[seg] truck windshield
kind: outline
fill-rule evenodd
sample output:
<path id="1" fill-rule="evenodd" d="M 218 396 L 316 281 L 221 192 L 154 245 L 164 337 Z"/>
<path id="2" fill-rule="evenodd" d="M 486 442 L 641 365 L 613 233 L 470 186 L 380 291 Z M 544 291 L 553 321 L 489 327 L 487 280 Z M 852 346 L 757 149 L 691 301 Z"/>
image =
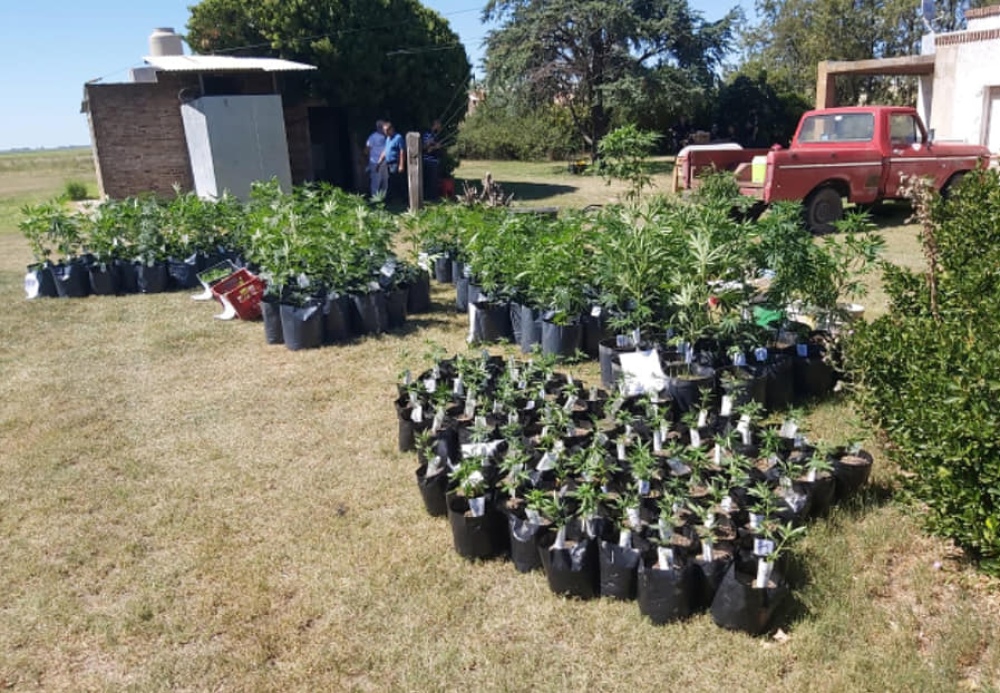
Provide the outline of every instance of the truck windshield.
<path id="1" fill-rule="evenodd" d="M 810 116 L 805 119 L 800 130 L 798 141 L 802 143 L 821 142 L 862 142 L 871 141 L 874 135 L 874 115 L 870 113 L 849 113 L 847 114 L 823 114 Z"/>

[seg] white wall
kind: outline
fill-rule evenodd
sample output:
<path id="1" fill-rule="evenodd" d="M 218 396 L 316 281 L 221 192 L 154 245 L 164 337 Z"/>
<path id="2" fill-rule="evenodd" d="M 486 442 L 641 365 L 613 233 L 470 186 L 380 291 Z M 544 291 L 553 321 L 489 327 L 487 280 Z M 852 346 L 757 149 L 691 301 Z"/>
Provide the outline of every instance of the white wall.
<path id="1" fill-rule="evenodd" d="M 242 199 L 248 198 L 251 182 L 277 178 L 285 192 L 291 191 L 291 176 L 281 99 L 280 95 L 203 97 L 182 105 L 182 114 L 196 192 L 202 197 L 217 197 L 225 190 Z"/>

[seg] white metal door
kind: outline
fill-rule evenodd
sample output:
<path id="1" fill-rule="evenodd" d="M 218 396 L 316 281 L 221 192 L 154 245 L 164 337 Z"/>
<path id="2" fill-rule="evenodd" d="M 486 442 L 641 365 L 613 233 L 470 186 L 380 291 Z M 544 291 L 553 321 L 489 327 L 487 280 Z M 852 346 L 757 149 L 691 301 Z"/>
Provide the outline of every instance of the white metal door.
<path id="1" fill-rule="evenodd" d="M 992 154 L 997 154 L 1000 150 L 1000 87 L 990 87 L 989 99 L 987 115 L 986 144 Z"/>

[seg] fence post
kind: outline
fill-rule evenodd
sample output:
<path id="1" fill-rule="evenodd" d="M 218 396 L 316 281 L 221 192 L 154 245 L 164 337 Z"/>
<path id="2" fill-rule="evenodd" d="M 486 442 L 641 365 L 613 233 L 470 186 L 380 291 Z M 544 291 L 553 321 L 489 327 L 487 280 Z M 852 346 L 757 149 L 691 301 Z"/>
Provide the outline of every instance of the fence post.
<path id="1" fill-rule="evenodd" d="M 423 189 L 423 169 L 421 136 L 419 132 L 408 132 L 406 138 L 408 187 L 409 193 L 409 211 L 416 211 L 420 209 L 424 200 Z"/>

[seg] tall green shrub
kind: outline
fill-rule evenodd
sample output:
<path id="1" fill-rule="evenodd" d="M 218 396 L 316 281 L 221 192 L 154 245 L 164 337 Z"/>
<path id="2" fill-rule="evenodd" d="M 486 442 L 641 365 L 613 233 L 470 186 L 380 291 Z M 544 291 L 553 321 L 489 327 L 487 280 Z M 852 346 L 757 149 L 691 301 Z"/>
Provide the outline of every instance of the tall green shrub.
<path id="1" fill-rule="evenodd" d="M 913 499 L 925 505 L 927 526 L 935 533 L 953 540 L 988 572 L 1000 575 L 1000 406 L 1000 332 L 996 328 L 1000 295 L 1000 178 L 995 170 L 971 173 L 948 201 L 934 198 L 924 213 L 922 240 L 936 270 L 933 277 L 899 267 L 886 267 L 885 286 L 890 299 L 890 313 L 860 328 L 848 345 L 847 355 L 864 411 L 887 436 L 891 453 L 904 471 L 905 488 Z M 936 306 L 932 309 L 931 286 L 935 286 Z"/>

